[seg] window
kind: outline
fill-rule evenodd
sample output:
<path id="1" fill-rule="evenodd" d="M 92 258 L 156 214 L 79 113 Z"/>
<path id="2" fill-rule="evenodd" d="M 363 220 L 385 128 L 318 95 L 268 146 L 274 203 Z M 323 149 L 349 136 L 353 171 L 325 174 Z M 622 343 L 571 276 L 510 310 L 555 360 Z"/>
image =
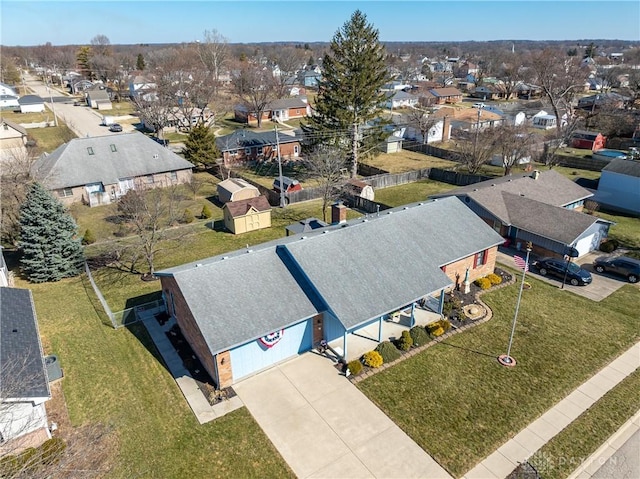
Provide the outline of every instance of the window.
<path id="1" fill-rule="evenodd" d="M 298 155 L 299 153 L 299 147 L 298 145 L 294 145 L 294 155 Z"/>
<path id="2" fill-rule="evenodd" d="M 259 155 L 263 155 L 263 147 L 259 147 L 257 150 L 257 154 Z"/>
<path id="3" fill-rule="evenodd" d="M 152 175 L 146 175 L 146 183 L 149 184 L 153 184 L 154 182 L 154 176 Z"/>
<path id="4" fill-rule="evenodd" d="M 117 150 L 116 145 L 114 144 L 110 144 L 110 148 L 112 152 L 116 152 Z"/>
<path id="5" fill-rule="evenodd" d="M 477 268 L 485 264 L 486 264 L 487 250 L 485 250 L 480 252 L 475 255 L 474 268 Z"/>
<path id="6" fill-rule="evenodd" d="M 89 155 L 94 155 L 94 151 L 92 147 L 87 147 L 87 151 Z"/>
<path id="7" fill-rule="evenodd" d="M 251 153 L 251 148 L 245 148 L 245 153 L 246 155 L 250 155 Z"/>
<path id="8" fill-rule="evenodd" d="M 172 181 L 176 181 L 178 180 L 178 176 L 176 171 L 172 171 L 171 173 L 170 171 L 170 180 Z"/>
<path id="9" fill-rule="evenodd" d="M 58 194 L 59 196 L 64 198 L 73 196 L 73 189 L 71 188 L 64 188 L 60 190 L 58 190 Z"/>

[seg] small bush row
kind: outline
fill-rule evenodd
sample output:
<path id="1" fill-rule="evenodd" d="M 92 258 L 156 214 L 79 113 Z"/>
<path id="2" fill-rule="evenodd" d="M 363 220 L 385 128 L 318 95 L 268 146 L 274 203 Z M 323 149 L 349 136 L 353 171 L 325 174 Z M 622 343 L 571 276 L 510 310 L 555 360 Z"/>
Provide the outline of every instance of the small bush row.
<path id="1" fill-rule="evenodd" d="M 492 286 L 500 284 L 502 281 L 502 277 L 494 273 L 492 273 L 484 277 L 476 279 L 474 283 L 482 289 L 485 290 L 491 288 Z"/>
<path id="2" fill-rule="evenodd" d="M 31 447 L 26 449 L 18 455 L 6 455 L 0 459 L 0 477 L 33 477 L 38 470 L 45 466 L 56 463 L 60 460 L 66 448 L 66 444 L 61 438 L 55 437 L 44 442 L 43 444 L 36 448 Z"/>
<path id="3" fill-rule="evenodd" d="M 451 328 L 451 324 L 449 320 L 445 319 L 441 319 L 437 321 L 429 324 L 425 327 L 427 331 L 431 337 L 438 337 L 448 332 Z"/>

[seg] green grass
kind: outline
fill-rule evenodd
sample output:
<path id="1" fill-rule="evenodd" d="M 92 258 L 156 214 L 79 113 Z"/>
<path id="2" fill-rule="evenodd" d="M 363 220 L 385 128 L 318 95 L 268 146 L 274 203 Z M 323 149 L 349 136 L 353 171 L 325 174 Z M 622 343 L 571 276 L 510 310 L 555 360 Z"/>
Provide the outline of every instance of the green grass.
<path id="1" fill-rule="evenodd" d="M 37 113 L 35 112 L 27 113 L 23 113 L 19 112 L 3 110 L 1 116 L 5 119 L 19 124 L 24 123 L 38 123 L 47 121 L 54 122 L 54 118 L 53 113 L 49 110 L 45 109 L 45 111 Z"/>
<path id="2" fill-rule="evenodd" d="M 37 146 L 40 151 L 50 153 L 67 141 L 76 137 L 75 133 L 68 128 L 64 123 L 59 121 L 59 126 L 57 127 L 37 128 L 28 130 L 28 135 L 37 141 Z"/>
<path id="3" fill-rule="evenodd" d="M 455 185 L 429 180 L 420 180 L 420 181 L 403 185 L 375 190 L 375 201 L 393 207 L 426 200 L 431 195 L 443 192 L 455 188 Z"/>
<path id="4" fill-rule="evenodd" d="M 531 278 L 532 289 L 523 294 L 512 351 L 519 364 L 513 369 L 501 367 L 495 358 L 506 351 L 518 290 L 516 284 L 487 294 L 483 298 L 494 312 L 493 320 L 451 338 L 391 368 L 364 380 L 359 386 L 383 411 L 454 476 L 459 477 L 582 383 L 638 339 L 637 311 L 640 305 L 637 288 L 628 284 L 598 304 Z"/>
<path id="5" fill-rule="evenodd" d="M 85 276 L 49 284 L 27 284 L 19 280 L 17 286 L 30 288 L 33 292 L 40 329 L 44 344 L 50 345 L 50 351 L 58 355 L 65 373 L 63 388 L 73 426 L 101 423 L 110 427 L 117 439 L 115 449 L 107 453 L 116 469 L 108 475 L 113 478 L 256 477 L 294 477 L 291 471 L 245 408 L 241 409 L 208 424 L 199 425 L 172 377 L 163 366 L 145 330 L 141 325 L 115 330 L 105 325 L 97 301 Z"/>
<path id="6" fill-rule="evenodd" d="M 135 108 L 133 104 L 129 101 L 123 101 L 119 102 L 112 101 L 112 109 L 106 110 L 100 110 L 99 113 L 103 115 L 110 116 L 119 116 L 130 115 L 135 112 Z"/>
<path id="7" fill-rule="evenodd" d="M 616 223 L 610 229 L 609 238 L 618 240 L 622 247 L 633 249 L 640 250 L 640 218 L 617 214 L 617 215 L 600 212 L 596 212 L 596 216 Z"/>
<path id="8" fill-rule="evenodd" d="M 529 461 L 545 479 L 562 479 L 567 477 L 585 460 L 592 454 L 631 417 L 640 409 L 640 371 L 637 370 L 606 394 L 595 404 L 540 449 Z"/>
<path id="9" fill-rule="evenodd" d="M 403 150 L 398 153 L 388 154 L 383 153 L 366 158 L 363 163 L 367 164 L 391 173 L 398 173 L 432 167 L 447 169 L 452 169 L 460 164 L 459 163 L 434 157 L 417 152 L 407 150 Z"/>

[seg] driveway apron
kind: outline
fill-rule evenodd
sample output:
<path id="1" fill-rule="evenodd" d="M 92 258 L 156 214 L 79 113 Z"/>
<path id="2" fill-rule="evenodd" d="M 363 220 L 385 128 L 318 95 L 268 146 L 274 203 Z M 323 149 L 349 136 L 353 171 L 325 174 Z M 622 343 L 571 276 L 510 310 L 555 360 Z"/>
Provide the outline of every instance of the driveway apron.
<path id="1" fill-rule="evenodd" d="M 397 426 L 346 378 L 340 374 L 325 357 L 310 352 L 236 384 L 234 389 L 264 431 L 297 476 L 301 478 L 451 478 L 449 474 Z"/>

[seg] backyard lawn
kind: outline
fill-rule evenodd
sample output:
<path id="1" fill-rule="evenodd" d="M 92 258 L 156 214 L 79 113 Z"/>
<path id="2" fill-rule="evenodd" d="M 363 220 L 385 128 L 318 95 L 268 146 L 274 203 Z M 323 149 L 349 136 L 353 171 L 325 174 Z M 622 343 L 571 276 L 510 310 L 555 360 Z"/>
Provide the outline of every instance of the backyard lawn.
<path id="1" fill-rule="evenodd" d="M 100 307 L 84 274 L 77 278 L 46 284 L 28 284 L 18 279 L 17 287 L 28 287 L 33 293 L 43 342 L 51 349 L 45 352 L 58 354 L 65 374 L 62 384 L 72 424 L 76 426 L 101 423 L 112 429 L 117 446 L 108 452 L 109 460 L 116 467 L 107 477 L 119 478 L 248 477 L 294 477 L 286 464 L 244 407 L 211 423 L 199 425 L 172 377 L 164 367 L 144 328 L 140 325 L 115 330 L 104 325 L 97 312 Z"/>
<path id="2" fill-rule="evenodd" d="M 495 358 L 506 351 L 518 288 L 514 285 L 487 294 L 482 297 L 495 313 L 492 320 L 438 344 L 390 369 L 381 372 L 359 383 L 359 387 L 423 448 L 455 476 L 459 477 L 635 342 L 640 334 L 637 321 L 640 298 L 636 287 L 628 284 L 599 304 L 531 278 L 532 289 L 525 292 L 521 304 L 512 352 L 519 364 L 513 369 L 501 367 Z"/>
<path id="3" fill-rule="evenodd" d="M 451 169 L 461 164 L 448 160 L 442 159 L 417 152 L 413 152 L 408 150 L 402 150 L 401 152 L 390 154 L 386 154 L 382 153 L 375 156 L 368 157 L 361 162 L 392 173 L 397 173 L 434 167 L 445 169 Z"/>
<path id="4" fill-rule="evenodd" d="M 430 180 L 421 180 L 416 182 L 403 185 L 379 189 L 375 191 L 375 201 L 392 207 L 396 207 L 415 202 L 424 201 L 431 195 L 454 189 L 456 185 Z"/>

